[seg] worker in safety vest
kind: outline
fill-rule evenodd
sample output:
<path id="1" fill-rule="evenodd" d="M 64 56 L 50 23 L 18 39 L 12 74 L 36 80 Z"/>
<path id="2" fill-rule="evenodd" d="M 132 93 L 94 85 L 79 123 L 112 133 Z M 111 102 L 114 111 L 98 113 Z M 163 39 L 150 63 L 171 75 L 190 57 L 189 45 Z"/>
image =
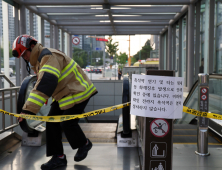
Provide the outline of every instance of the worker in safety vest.
<path id="1" fill-rule="evenodd" d="M 38 77 L 37 81 L 28 98 L 24 105 L 20 114 L 27 114 L 34 115 L 38 113 L 40 109 L 48 98 L 52 97 L 53 101 L 48 116 L 67 115 L 82 114 L 90 98 L 98 92 L 95 87 L 81 68 L 75 61 L 61 52 L 55 49 L 43 47 L 36 39 L 28 35 L 21 35 L 14 40 L 12 52 L 14 57 L 21 57 L 27 62 L 27 70 L 30 72 L 29 64 L 30 65 Z M 41 169 L 46 170 L 50 170 L 59 166 L 63 166 L 67 165 L 66 155 L 64 154 L 62 142 L 62 136 L 61 131 L 63 130 L 73 150 L 79 148 L 73 159 L 78 162 L 86 158 L 88 151 L 92 148 L 92 144 L 90 140 L 86 138 L 78 123 L 78 119 L 72 119 L 74 120 L 64 121 L 60 123 L 52 122 L 46 122 L 46 156 L 53 156 L 49 161 L 41 166 Z M 19 123 L 24 119 L 18 118 Z"/>

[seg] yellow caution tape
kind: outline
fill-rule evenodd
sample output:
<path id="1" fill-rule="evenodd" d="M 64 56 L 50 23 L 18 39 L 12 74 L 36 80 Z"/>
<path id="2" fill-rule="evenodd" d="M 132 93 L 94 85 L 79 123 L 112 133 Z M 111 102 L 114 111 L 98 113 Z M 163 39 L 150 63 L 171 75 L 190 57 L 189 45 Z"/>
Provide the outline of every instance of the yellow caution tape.
<path id="1" fill-rule="evenodd" d="M 126 102 L 128 103 L 125 103 L 100 109 L 89 112 L 83 114 L 77 115 L 70 115 L 52 116 L 44 116 L 28 115 L 20 114 L 10 113 L 4 110 L 0 109 L 0 113 L 7 114 L 5 115 L 10 115 L 16 117 L 20 117 L 26 119 L 41 121 L 50 122 L 60 122 L 69 120 L 73 119 L 77 119 L 87 117 L 101 114 L 109 112 L 120 109 L 125 107 L 130 106 L 131 102 Z M 185 106 L 183 106 L 183 112 L 197 116 L 216 119 L 222 120 L 222 115 L 214 113 L 204 112 L 189 108 Z"/>
<path id="2" fill-rule="evenodd" d="M 125 103 L 109 107 L 101 109 L 96 110 L 82 114 L 78 115 L 70 115 L 52 116 L 42 116 L 30 115 L 20 114 L 10 113 L 4 110 L 0 109 L 0 113 L 7 114 L 5 115 L 10 115 L 16 117 L 20 117 L 26 119 L 41 121 L 50 122 L 60 122 L 69 120 L 73 119 L 77 119 L 87 117 L 101 114 L 113 111 L 119 109 L 129 106 L 132 103 L 128 102 L 126 103 Z"/>
<path id="3" fill-rule="evenodd" d="M 185 106 L 183 106 L 183 112 L 197 116 L 216 119 L 222 120 L 222 115 L 214 113 L 204 112 L 192 109 Z"/>

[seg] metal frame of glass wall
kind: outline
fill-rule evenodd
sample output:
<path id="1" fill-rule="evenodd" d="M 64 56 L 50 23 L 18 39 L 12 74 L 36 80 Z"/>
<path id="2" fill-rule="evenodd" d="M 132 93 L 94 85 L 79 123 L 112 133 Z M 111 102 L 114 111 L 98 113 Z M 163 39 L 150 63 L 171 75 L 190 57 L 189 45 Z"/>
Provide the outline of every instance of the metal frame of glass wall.
<path id="1" fill-rule="evenodd" d="M 203 63 L 202 69 L 204 73 L 222 73 L 222 57 L 219 56 L 222 54 L 222 44 L 220 48 L 220 44 L 222 43 L 222 1 L 208 0 L 199 0 L 192 6 L 190 5 L 186 13 L 178 19 L 178 21 L 172 25 L 172 56 L 168 56 L 167 49 L 169 49 L 167 42 L 168 42 L 167 35 L 168 31 L 166 31 L 160 36 L 162 37 L 161 58 L 164 62 L 161 62 L 161 69 L 168 69 L 167 65 L 167 61 L 168 57 L 173 57 L 172 67 L 169 67 L 175 70 L 175 75 L 180 77 L 184 77 L 184 87 L 189 91 L 193 84 L 197 80 L 197 76 L 200 72 L 201 66 Z M 200 62 L 203 57 L 204 62 Z M 216 6 L 216 12 L 214 11 Z"/>

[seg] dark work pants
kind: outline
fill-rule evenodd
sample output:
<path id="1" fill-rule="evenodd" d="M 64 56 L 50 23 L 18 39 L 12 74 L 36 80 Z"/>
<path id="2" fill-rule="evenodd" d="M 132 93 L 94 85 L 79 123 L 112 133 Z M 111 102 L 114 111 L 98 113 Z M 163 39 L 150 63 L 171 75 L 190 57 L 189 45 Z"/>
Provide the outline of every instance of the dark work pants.
<path id="1" fill-rule="evenodd" d="M 118 80 L 121 80 L 121 74 L 119 75 L 118 73 Z"/>
<path id="2" fill-rule="evenodd" d="M 62 134 L 62 130 L 64 132 L 67 139 L 73 150 L 74 149 L 78 148 L 86 144 L 87 140 L 83 132 L 78 123 L 79 119 L 72 119 L 74 120 L 70 120 L 61 122 L 46 122 L 46 155 L 49 156 L 55 155 L 59 155 L 63 154 Z M 73 107 L 69 109 L 65 110 L 60 110 L 58 102 L 53 102 L 50 110 L 48 116 L 65 115 L 69 115 L 82 114 L 89 100 L 89 99 L 79 104 L 77 104 Z"/>

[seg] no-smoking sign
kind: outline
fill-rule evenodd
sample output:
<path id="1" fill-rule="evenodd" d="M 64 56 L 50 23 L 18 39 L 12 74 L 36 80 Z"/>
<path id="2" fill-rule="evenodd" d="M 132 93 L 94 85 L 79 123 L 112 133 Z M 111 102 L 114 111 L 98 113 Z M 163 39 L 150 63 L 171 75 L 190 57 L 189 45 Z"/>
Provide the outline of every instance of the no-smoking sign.
<path id="1" fill-rule="evenodd" d="M 207 88 L 202 88 L 201 90 L 202 94 L 206 94 L 207 92 Z"/>
<path id="2" fill-rule="evenodd" d="M 150 130 L 153 135 L 157 137 L 164 137 L 169 131 L 169 125 L 167 121 L 163 119 L 156 119 L 152 121 L 150 125 Z"/>
<path id="3" fill-rule="evenodd" d="M 72 42 L 74 45 L 78 45 L 80 43 L 80 39 L 77 37 L 73 37 Z"/>
<path id="4" fill-rule="evenodd" d="M 208 99 L 207 98 L 207 96 L 205 95 L 201 95 L 201 99 L 204 100 Z"/>

